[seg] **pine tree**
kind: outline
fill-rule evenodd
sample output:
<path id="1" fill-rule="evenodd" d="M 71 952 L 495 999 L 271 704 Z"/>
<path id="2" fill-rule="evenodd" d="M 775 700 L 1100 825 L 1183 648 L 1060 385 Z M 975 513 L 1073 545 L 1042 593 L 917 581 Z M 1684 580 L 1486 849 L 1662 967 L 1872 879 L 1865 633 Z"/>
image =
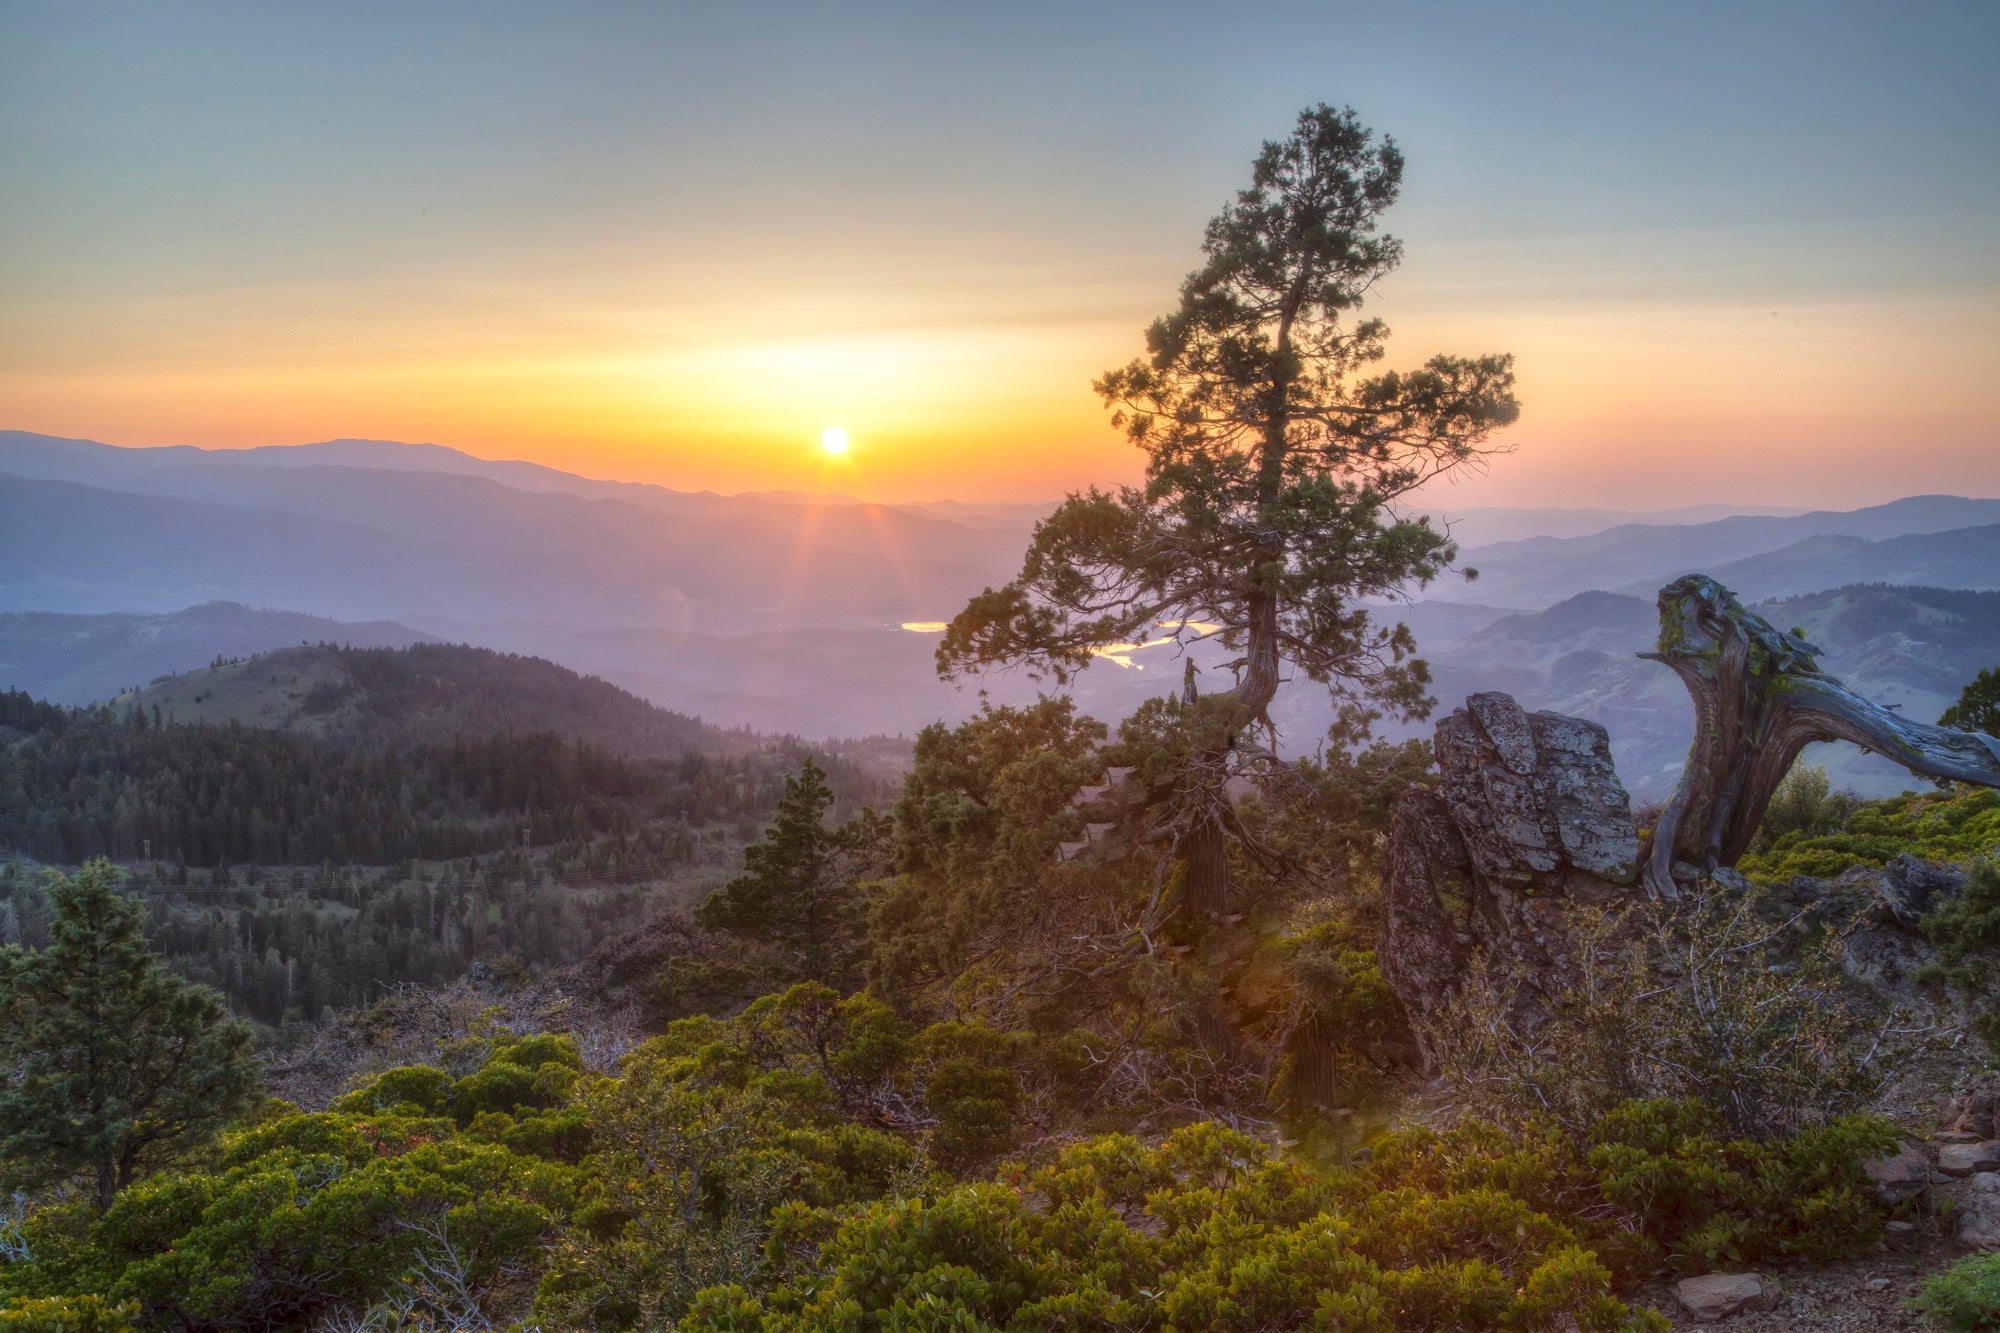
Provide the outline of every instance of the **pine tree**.
<path id="1" fill-rule="evenodd" d="M 1066 682 L 1113 644 L 1215 638 L 1232 653 L 1233 687 L 1196 700 L 1191 676 L 1184 703 L 1158 706 L 1141 722 L 1174 722 L 1158 749 L 1190 756 L 1158 791 L 1168 808 L 1152 832 L 1186 864 L 1190 899 L 1217 916 L 1226 911 L 1230 779 L 1262 772 L 1267 761 L 1250 743 L 1287 675 L 1326 686 L 1348 737 L 1378 713 L 1425 716 L 1429 675 L 1410 630 L 1369 607 L 1442 576 L 1458 555 L 1449 533 L 1407 508 L 1415 490 L 1492 452 L 1491 435 L 1518 418 L 1510 356 L 1435 356 L 1413 371 L 1375 370 L 1387 351 L 1387 325 L 1357 312 L 1401 258 L 1401 245 L 1379 227 L 1400 189 L 1404 160 L 1392 141 L 1375 136 L 1350 109 L 1308 108 L 1287 140 L 1265 143 L 1248 188 L 1207 227 L 1204 264 L 1182 284 L 1180 306 L 1146 330 L 1147 356 L 1107 373 L 1094 385 L 1147 463 L 1144 486 L 1075 494 L 1037 526 L 1017 579 L 973 598 L 952 622 L 937 650 L 938 671 L 948 678 L 1010 664 Z"/>
<path id="2" fill-rule="evenodd" d="M 106 1207 L 142 1166 L 205 1142 L 252 1097 L 258 1080 L 247 1025 L 229 1018 L 218 996 L 169 973 L 151 951 L 142 933 L 143 907 L 117 892 L 117 872 L 100 859 L 73 878 L 53 876 L 48 892 L 52 917 L 47 948 L 28 952 L 14 945 L 0 952 L 0 1066 L 10 1074 L 0 1093 L 0 1165 L 19 1184 L 35 1186 L 89 1174 L 99 1207 Z"/>
<path id="3" fill-rule="evenodd" d="M 819 765 L 808 756 L 796 776 L 788 777 L 773 822 L 761 841 L 746 848 L 744 871 L 703 902 L 696 919 L 703 928 L 728 930 L 770 941 L 795 961 L 800 976 L 821 981 L 836 975 L 849 962 L 856 936 L 859 864 L 882 831 L 867 813 L 848 828 L 828 829 L 822 821 L 835 798 Z"/>
<path id="4" fill-rule="evenodd" d="M 1939 720 L 1939 725 L 2000 736 L 2000 666 L 1980 671 L 1972 682 L 1965 686 L 1957 703 L 1946 710 Z"/>

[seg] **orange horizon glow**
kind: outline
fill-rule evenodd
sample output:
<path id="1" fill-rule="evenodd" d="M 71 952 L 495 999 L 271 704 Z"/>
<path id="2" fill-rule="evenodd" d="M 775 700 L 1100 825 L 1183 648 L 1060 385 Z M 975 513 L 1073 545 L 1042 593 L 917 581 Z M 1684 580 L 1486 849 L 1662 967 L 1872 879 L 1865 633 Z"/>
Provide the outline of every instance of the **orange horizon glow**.
<path id="1" fill-rule="evenodd" d="M 343 438 L 397 439 L 691 491 L 827 491 L 872 500 L 1035 501 L 1139 479 L 1144 459 L 1109 423 L 1091 381 L 1133 358 L 1199 258 L 1204 224 L 1245 180 L 1258 147 L 1313 101 L 1347 102 L 1408 156 L 1403 194 L 1386 219 L 1406 255 L 1367 303 L 1393 327 L 1388 366 L 1410 369 L 1434 354 L 1515 353 L 1524 415 L 1486 466 L 1430 490 L 1423 503 L 1645 509 L 1701 502 L 1848 507 L 1917 492 L 2000 495 L 2000 259 L 1989 14 L 1951 5 L 1884 24 L 1863 12 L 1732 15 L 1730 42 L 1671 7 L 1521 14 L 1464 6 L 1448 24 L 1413 25 L 1392 12 L 1291 5 L 1272 23 L 1148 22 L 1136 58 L 1134 23 L 1111 8 L 937 11 L 890 24 L 811 6 L 505 10 L 447 2 L 369 15 L 309 7 L 134 9 L 114 24 L 75 6 L 0 8 L 8 117 L 0 142 L 0 427 L 141 446 L 249 447 Z M 820 445 L 833 424 L 851 433 L 845 454 Z"/>
<path id="2" fill-rule="evenodd" d="M 1111 426 L 1088 381 L 1134 350 L 1136 319 L 1059 322 L 1041 331 L 968 326 L 929 336 L 827 334 L 782 343 L 730 342 L 641 353 L 611 343 L 546 357 L 519 351 L 297 358 L 271 353 L 222 367 L 202 353 L 157 353 L 140 366 L 101 365 L 33 375 L 0 370 L 0 426 L 138 447 L 185 443 L 224 450 L 341 437 L 441 443 L 484 458 L 524 459 L 588 476 L 726 493 L 786 489 L 891 502 L 930 499 L 1045 501 L 1084 486 L 1136 481 L 1143 459 Z M 1857 502 L 1918 491 L 2000 494 L 2000 448 L 1994 448 L 1984 350 L 2000 343 L 2000 318 L 1988 303 L 1940 299 L 1902 310 L 1837 304 L 1784 310 L 1687 307 L 1422 310 L 1398 322 L 1392 347 L 1515 352 L 1525 416 L 1483 467 L 1427 493 L 1437 507 L 1506 504 L 1648 508 L 1719 499 L 1812 505 Z M 839 455 L 821 447 L 827 424 L 838 420 L 854 443 Z M 1924 349 L 1886 365 L 1877 354 L 1883 344 Z"/>

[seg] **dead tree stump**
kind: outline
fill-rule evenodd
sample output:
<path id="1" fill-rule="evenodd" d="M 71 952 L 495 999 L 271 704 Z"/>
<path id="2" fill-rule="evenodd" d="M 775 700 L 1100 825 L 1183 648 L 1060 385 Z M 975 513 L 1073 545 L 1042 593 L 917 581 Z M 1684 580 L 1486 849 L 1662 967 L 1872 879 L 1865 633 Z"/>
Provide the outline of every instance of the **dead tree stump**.
<path id="1" fill-rule="evenodd" d="M 1673 668 L 1694 698 L 1695 736 L 1677 791 L 1658 821 L 1642 857 L 1645 885 L 1653 895 L 1676 898 L 1675 865 L 1706 875 L 1733 865 L 1745 853 L 1775 791 L 1805 744 L 1842 739 L 1883 754 L 1922 776 L 2000 787 L 2000 739 L 1911 721 L 1857 695 L 1817 667 L 1817 648 L 1746 610 L 1729 590 L 1707 576 L 1690 574 L 1661 589 L 1658 600 L 1662 628 L 1657 651 L 1641 655 Z"/>

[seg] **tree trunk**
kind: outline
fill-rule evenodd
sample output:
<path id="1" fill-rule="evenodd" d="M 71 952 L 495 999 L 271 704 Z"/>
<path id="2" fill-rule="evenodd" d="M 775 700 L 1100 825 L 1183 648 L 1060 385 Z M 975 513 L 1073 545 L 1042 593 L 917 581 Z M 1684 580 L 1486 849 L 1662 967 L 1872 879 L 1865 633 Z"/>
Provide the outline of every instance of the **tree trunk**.
<path id="1" fill-rule="evenodd" d="M 1203 914 L 1212 919 L 1220 919 L 1228 913 L 1230 890 L 1228 855 L 1228 834 L 1221 824 L 1212 819 L 1204 821 L 1191 830 L 1183 843 L 1182 901 L 1189 914 Z"/>
<path id="2" fill-rule="evenodd" d="M 1641 655 L 1673 668 L 1687 687 L 1695 704 L 1695 736 L 1680 783 L 1642 855 L 1645 884 L 1654 895 L 1675 898 L 1674 866 L 1683 863 L 1705 874 L 1734 863 L 1746 852 L 1774 792 L 1805 744 L 1842 739 L 1883 754 L 1922 776 L 2000 787 L 2000 742 L 1989 736 L 1912 722 L 1855 694 L 1816 666 L 1816 648 L 1746 610 L 1732 593 L 1705 575 L 1689 575 L 1663 588 L 1659 596 L 1661 630 L 1658 651 Z"/>
<path id="3" fill-rule="evenodd" d="M 1267 711 L 1281 683 L 1276 594 L 1261 589 L 1250 596 L 1249 625 L 1243 671 L 1233 688 L 1214 697 L 1225 700 L 1234 718 L 1228 743 L 1202 755 L 1203 765 L 1215 773 L 1227 773 L 1231 752 L 1241 731 L 1267 720 Z M 1220 808 L 1231 799 L 1225 785 L 1202 791 L 1195 801 L 1199 820 L 1181 840 L 1182 882 L 1181 902 L 1184 912 L 1220 921 L 1228 914 L 1231 891 L 1229 856 L 1230 833 Z M 1197 698 L 1191 672 L 1186 684 L 1186 701 L 1192 706 Z"/>

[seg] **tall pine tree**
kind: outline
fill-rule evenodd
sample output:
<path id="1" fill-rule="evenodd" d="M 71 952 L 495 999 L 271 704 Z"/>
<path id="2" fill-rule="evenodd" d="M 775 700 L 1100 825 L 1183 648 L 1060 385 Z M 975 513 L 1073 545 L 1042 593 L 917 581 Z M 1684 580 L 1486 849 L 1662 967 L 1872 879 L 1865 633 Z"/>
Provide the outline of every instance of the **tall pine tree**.
<path id="1" fill-rule="evenodd" d="M 808 755 L 796 776 L 787 777 L 775 817 L 761 842 L 746 848 L 744 871 L 709 897 L 696 914 L 703 928 L 728 930 L 772 942 L 791 960 L 799 975 L 812 980 L 832 980 L 850 965 L 859 932 L 859 889 L 864 865 L 886 835 L 886 824 L 867 812 L 847 826 L 830 830 L 823 821 L 835 798 L 819 765 Z"/>
<path id="2" fill-rule="evenodd" d="M 1240 833 L 1227 797 L 1232 777 L 1267 775 L 1275 758 L 1252 744 L 1285 677 L 1315 680 L 1330 691 L 1347 741 L 1383 710 L 1414 719 L 1429 711 L 1428 674 L 1410 630 L 1370 608 L 1443 575 L 1458 553 L 1447 532 L 1410 507 L 1417 489 L 1492 452 L 1491 435 L 1518 418 L 1511 357 L 1437 355 L 1410 371 L 1376 369 L 1387 353 L 1388 326 L 1358 312 L 1402 254 L 1380 219 L 1400 193 L 1403 155 L 1347 110 L 1318 105 L 1303 112 L 1289 138 L 1264 144 L 1248 187 L 1207 226 L 1203 264 L 1182 283 L 1180 305 L 1146 330 L 1147 356 L 1107 373 L 1094 385 L 1147 463 L 1144 486 L 1074 494 L 1036 527 L 1018 578 L 974 597 L 950 624 L 937 651 L 938 670 L 947 678 L 1009 664 L 1065 682 L 1115 644 L 1215 639 L 1229 652 L 1233 686 L 1198 699 L 1194 682 L 1138 720 L 1141 730 L 1177 731 L 1154 748 L 1185 753 L 1171 779 L 1150 784 L 1162 809 L 1152 833 L 1185 864 L 1188 902 L 1219 916 L 1227 909 L 1227 841 Z"/>
<path id="3" fill-rule="evenodd" d="M 253 1096 L 258 1079 L 247 1026 L 229 1017 L 216 994 L 167 972 L 150 949 L 142 933 L 143 908 L 117 891 L 116 869 L 99 859 L 72 878 L 55 876 L 48 891 L 53 918 L 47 947 L 33 952 L 11 945 L 0 953 L 0 1169 L 18 1185 L 37 1186 L 84 1175 L 93 1181 L 97 1202 L 104 1208 L 143 1166 L 205 1142 Z"/>

